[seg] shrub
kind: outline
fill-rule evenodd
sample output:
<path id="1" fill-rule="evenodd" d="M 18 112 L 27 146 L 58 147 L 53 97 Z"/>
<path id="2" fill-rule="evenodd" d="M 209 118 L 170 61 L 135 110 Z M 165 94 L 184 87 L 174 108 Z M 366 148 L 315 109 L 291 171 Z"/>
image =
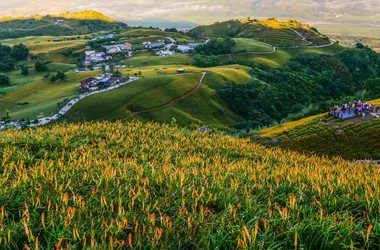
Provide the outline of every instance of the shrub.
<path id="1" fill-rule="evenodd" d="M 5 86 L 10 85 L 10 80 L 8 76 L 1 74 L 0 75 L 0 86 Z"/>

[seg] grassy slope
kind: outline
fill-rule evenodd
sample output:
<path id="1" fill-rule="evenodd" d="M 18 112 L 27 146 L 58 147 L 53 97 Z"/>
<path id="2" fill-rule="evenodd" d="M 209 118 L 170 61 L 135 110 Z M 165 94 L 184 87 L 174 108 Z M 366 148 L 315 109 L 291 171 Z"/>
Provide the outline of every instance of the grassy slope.
<path id="1" fill-rule="evenodd" d="M 271 45 L 263 43 L 253 39 L 245 38 L 235 38 L 234 40 L 236 44 L 236 46 L 233 51 L 233 53 L 246 52 L 268 52 L 272 51 L 273 47 Z"/>
<path id="2" fill-rule="evenodd" d="M 178 53 L 171 56 L 164 56 L 166 57 L 159 56 L 155 56 L 151 54 L 140 53 L 130 59 L 124 60 L 123 63 L 132 67 L 141 67 L 152 66 L 156 65 L 160 67 L 167 65 L 188 65 L 192 64 L 193 60 L 192 59 L 189 55 L 183 54 L 178 54 Z"/>
<path id="3" fill-rule="evenodd" d="M 48 80 L 45 80 L 42 75 L 32 75 L 28 77 L 25 83 L 21 82 L 11 91 L 5 95 L 0 96 L 0 114 L 3 114 L 7 108 L 11 113 L 12 119 L 24 119 L 28 118 L 32 119 L 41 114 L 48 115 L 57 112 L 59 109 L 58 103 L 59 103 L 78 94 L 79 88 L 79 82 L 87 77 L 96 75 L 99 72 L 85 72 L 87 73 L 73 74 L 69 74 L 68 79 L 64 82 L 56 83 L 52 83 Z M 30 103 L 27 105 L 17 105 L 26 102 Z"/>
<path id="4" fill-rule="evenodd" d="M 157 29 L 136 28 L 132 28 L 120 34 L 118 34 L 119 37 L 125 39 L 129 39 L 130 42 L 135 43 L 141 43 L 147 41 L 155 41 L 169 37 L 176 39 L 178 41 L 185 42 L 193 40 L 191 37 L 179 33 L 173 32 L 168 32 Z"/>
<path id="5" fill-rule="evenodd" d="M 231 20 L 223 22 L 219 22 L 211 25 L 197 27 L 190 31 L 189 34 L 204 37 L 220 37 L 231 36 L 243 38 L 251 38 L 278 47 L 283 47 L 304 46 L 309 44 L 300 37 L 295 31 L 295 30 L 300 33 L 315 45 L 327 44 L 328 40 L 326 36 L 320 34 L 311 29 L 311 27 L 295 21 L 290 21 L 282 22 L 274 19 L 262 20 L 252 20 L 246 19 L 244 20 Z"/>
<path id="6" fill-rule="evenodd" d="M 380 119 L 375 119 L 368 121 L 362 121 L 358 120 L 352 121 L 342 121 L 330 117 L 326 114 L 322 114 L 287 123 L 260 131 L 261 136 L 281 138 L 281 147 L 306 153 L 315 153 L 321 155 L 337 155 L 349 159 L 380 159 Z M 380 106 L 380 98 L 372 102 Z M 322 121 L 322 118 L 326 118 L 328 122 L 327 124 Z M 285 128 L 290 132 L 284 133 Z M 343 132 L 337 133 L 338 128 Z"/>
<path id="7" fill-rule="evenodd" d="M 118 122 L 68 125 L 61 125 L 33 130 L 0 132 L 0 159 L 2 163 L 2 173 L 0 177 L 0 196 L 1 218 L 8 223 L 1 226 L 0 237 L 3 248 L 16 249 L 30 247 L 50 249 L 60 246 L 76 249 L 91 248 L 98 249 L 125 248 L 198 249 L 235 248 L 264 249 L 312 249 L 379 248 L 378 234 L 380 230 L 378 209 L 380 202 L 380 175 L 377 167 L 350 163 L 342 160 L 311 157 L 278 149 L 268 149 L 245 140 L 234 139 L 220 134 L 206 135 L 155 124 Z"/>
<path id="8" fill-rule="evenodd" d="M 75 58 L 63 54 L 63 52 L 68 50 L 75 51 L 84 50 L 86 42 L 88 37 L 84 36 L 75 36 L 64 36 L 60 37 L 48 36 L 28 36 L 20 38 L 0 40 L 0 44 L 11 46 L 22 43 L 26 45 L 29 49 L 31 54 L 39 57 L 47 61 L 51 61 L 56 63 L 75 64 L 76 62 Z"/>
<path id="9" fill-rule="evenodd" d="M 248 63 L 246 62 L 264 64 L 270 67 L 277 68 L 282 67 L 293 57 L 298 55 L 302 53 L 324 53 L 328 54 L 338 52 L 344 50 L 345 48 L 338 45 L 331 45 L 333 46 L 322 48 L 306 48 L 298 49 L 300 48 L 294 49 L 277 49 L 275 53 L 267 55 L 258 55 L 254 53 L 247 53 L 231 55 L 227 55 L 219 56 L 223 63 L 227 63 L 231 61 L 239 63 Z"/>
<path id="10" fill-rule="evenodd" d="M 201 77 L 201 71 L 204 69 L 186 66 L 185 67 L 190 73 L 182 75 L 174 74 L 177 68 L 176 66 L 162 68 L 151 67 L 139 69 L 145 77 L 142 79 L 122 88 L 90 97 L 80 102 L 76 105 L 63 117 L 71 121 L 129 118 L 133 111 L 138 111 L 156 107 L 166 103 L 186 93 L 191 89 L 196 86 Z M 250 77 L 247 72 L 247 68 L 240 66 L 226 66 L 222 67 L 208 68 L 209 74 L 205 79 L 203 83 L 196 93 L 181 101 L 167 108 L 138 116 L 141 120 L 153 120 L 163 122 L 170 122 L 172 117 L 176 118 L 179 124 L 188 126 L 194 123 L 198 124 L 205 123 L 226 129 L 239 119 L 215 97 L 215 90 L 223 86 L 228 81 L 233 81 L 239 83 L 247 81 Z M 137 69 L 128 71 L 126 69 L 124 73 L 133 74 L 139 71 Z M 158 75 L 160 72 L 165 74 Z"/>

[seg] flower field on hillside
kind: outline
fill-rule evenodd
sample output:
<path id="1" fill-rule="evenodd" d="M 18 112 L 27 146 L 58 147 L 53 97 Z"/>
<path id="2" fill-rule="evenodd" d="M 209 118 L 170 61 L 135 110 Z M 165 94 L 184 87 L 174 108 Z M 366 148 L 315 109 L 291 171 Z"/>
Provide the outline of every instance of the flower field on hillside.
<path id="1" fill-rule="evenodd" d="M 90 248 L 94 249 L 147 248 L 174 249 L 213 248 L 229 249 L 240 248 L 273 249 L 285 248 L 326 249 L 366 248 L 376 249 L 380 247 L 380 169 L 375 166 L 354 164 L 337 158 L 330 159 L 306 156 L 278 149 L 268 149 L 244 139 L 237 139 L 221 134 L 208 135 L 171 126 L 136 122 L 103 122 L 90 124 L 55 125 L 51 127 L 20 131 L 12 130 L 0 132 L 0 249 L 29 248 L 33 249 Z"/>

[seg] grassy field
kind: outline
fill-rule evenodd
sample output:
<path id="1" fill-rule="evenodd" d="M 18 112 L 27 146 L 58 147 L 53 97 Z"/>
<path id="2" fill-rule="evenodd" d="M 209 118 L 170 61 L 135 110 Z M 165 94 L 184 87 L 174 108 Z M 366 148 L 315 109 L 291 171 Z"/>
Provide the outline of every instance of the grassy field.
<path id="1" fill-rule="evenodd" d="M 132 40 L 129 41 L 136 43 L 140 43 L 146 41 L 155 41 L 161 39 L 166 39 L 166 37 L 170 37 L 177 40 L 177 41 L 184 42 L 192 41 L 193 39 L 190 37 L 183 34 L 178 33 L 174 32 L 168 32 L 157 29 L 137 28 L 132 28 L 118 35 L 120 38 L 125 39 L 132 39 Z M 145 40 L 150 37 L 155 39 L 152 40 Z M 133 39 L 141 39 L 142 40 L 135 40 Z"/>
<path id="2" fill-rule="evenodd" d="M 281 141 L 281 147 L 292 150 L 296 150 L 305 153 L 314 153 L 319 155 L 334 156 L 340 156 L 349 159 L 380 159 L 380 119 L 374 119 L 371 120 L 358 118 L 353 120 L 342 121 L 331 117 L 327 114 L 318 115 L 287 123 L 282 124 L 277 126 L 260 131 L 261 136 L 273 138 L 279 138 Z M 380 106 L 380 99 L 379 99 L 370 102 Z"/>
<path id="3" fill-rule="evenodd" d="M 25 131 L 13 130 L 0 132 L 0 157 L 2 164 L 2 173 L 0 177 L 0 243 L 3 249 L 46 249 L 61 248 L 80 249 L 143 248 L 176 249 L 192 248 L 199 249 L 358 249 L 376 249 L 380 247 L 379 238 L 380 175 L 377 167 L 351 163 L 338 159 L 311 157 L 278 149 L 269 149 L 246 140 L 236 139 L 220 134 L 207 135 L 164 125 L 141 123 L 104 122 L 87 124 L 65 124 Z"/>
<path id="4" fill-rule="evenodd" d="M 29 49 L 31 53 L 35 55 L 49 53 L 62 50 L 71 48 L 84 47 L 87 41 L 82 35 L 79 40 L 77 36 L 65 37 L 43 36 L 31 36 L 29 37 L 25 37 L 14 39 L 10 39 L 0 40 L 0 44 L 11 46 L 22 43 L 26 45 Z M 64 40 L 66 39 L 75 39 L 73 40 Z"/>
<path id="5" fill-rule="evenodd" d="M 0 114 L 3 114 L 6 110 L 10 111 L 12 120 L 17 119 L 34 119 L 40 115 L 49 115 L 58 111 L 59 109 L 58 103 L 63 103 L 66 99 L 71 98 L 77 95 L 79 91 L 79 82 L 84 79 L 90 76 L 94 76 L 100 72 L 85 72 L 87 73 L 73 74 L 69 74 L 65 82 L 55 83 L 51 83 L 48 79 L 44 79 L 42 75 L 37 75 L 26 78 L 25 82 L 21 82 L 15 87 L 4 95 L 0 97 Z"/>
<path id="6" fill-rule="evenodd" d="M 246 53 L 231 55 L 225 55 L 219 56 L 222 63 L 234 62 L 237 63 L 248 63 L 246 62 L 263 64 L 273 68 L 278 68 L 282 67 L 292 58 L 300 54 L 305 53 L 321 53 L 330 54 L 338 52 L 344 50 L 345 48 L 335 44 L 331 46 L 323 48 L 311 48 L 281 49 L 277 49 L 275 53 L 266 55 L 256 55 L 258 54 L 248 52 Z"/>
<path id="7" fill-rule="evenodd" d="M 189 55 L 185 54 L 178 54 L 178 53 L 171 56 L 164 56 L 166 57 L 156 56 L 152 55 L 151 53 L 149 54 L 143 53 L 145 54 L 138 54 L 130 59 L 124 60 L 123 63 L 129 66 L 134 67 L 141 67 L 152 66 L 156 65 L 160 67 L 160 66 L 177 64 L 180 65 L 188 65 L 192 64 L 193 60 L 192 59 Z"/>
<path id="8" fill-rule="evenodd" d="M 328 123 L 322 122 L 322 119 L 316 119 L 309 123 L 290 130 L 288 133 L 277 136 L 281 141 L 281 147 L 306 153 L 314 153 L 319 155 L 332 156 L 340 156 L 347 159 L 380 159 L 380 120 L 378 119 L 359 123 L 347 121 L 343 122 L 332 118 L 328 118 Z"/>
<path id="9" fill-rule="evenodd" d="M 133 112 L 144 110 L 162 105 L 188 92 L 197 85 L 201 77 L 201 73 L 204 69 L 187 66 L 184 68 L 190 73 L 184 74 L 175 74 L 177 66 L 169 66 L 162 68 L 151 67 L 138 69 L 125 69 L 122 73 L 132 75 L 139 71 L 141 71 L 144 78 L 129 85 L 118 89 L 90 97 L 81 101 L 70 110 L 63 118 L 69 121 L 97 120 L 110 119 L 128 119 L 138 118 L 145 121 L 152 120 L 163 122 L 170 122 L 174 117 L 180 125 L 187 126 L 204 123 L 223 129 L 227 129 L 239 120 L 215 95 L 215 91 L 229 82 L 244 83 L 250 78 L 246 67 L 238 66 L 231 66 L 208 68 L 209 73 L 206 77 L 200 88 L 192 95 L 187 98 L 164 109 L 131 117 Z"/>
<path id="10" fill-rule="evenodd" d="M 75 67 L 75 65 L 77 62 L 77 57 L 71 56 L 64 53 L 69 51 L 73 52 L 84 53 L 85 48 L 85 44 L 87 43 L 89 35 L 87 36 L 31 36 L 14 39 L 10 39 L 0 40 L 0 44 L 4 44 L 10 46 L 22 43 L 26 45 L 29 49 L 31 54 L 40 58 L 44 60 L 49 61 L 55 63 L 64 64 L 72 64 L 69 68 Z M 61 69 L 67 69 L 67 65 L 66 66 Z M 56 65 L 51 67 L 56 67 Z"/>
<path id="11" fill-rule="evenodd" d="M 235 44 L 236 42 L 236 46 L 233 50 L 233 53 L 250 52 L 269 52 L 273 50 L 273 46 L 269 45 L 270 44 L 263 43 L 253 39 L 245 38 L 234 38 Z"/>

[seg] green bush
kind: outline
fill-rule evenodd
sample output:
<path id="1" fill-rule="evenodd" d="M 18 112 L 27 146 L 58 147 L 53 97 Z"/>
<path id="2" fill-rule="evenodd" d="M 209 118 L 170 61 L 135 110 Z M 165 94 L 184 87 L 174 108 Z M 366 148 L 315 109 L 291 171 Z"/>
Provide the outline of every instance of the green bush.
<path id="1" fill-rule="evenodd" d="M 10 85 L 10 80 L 8 76 L 1 74 L 0 75 L 0 86 L 6 86 Z"/>

